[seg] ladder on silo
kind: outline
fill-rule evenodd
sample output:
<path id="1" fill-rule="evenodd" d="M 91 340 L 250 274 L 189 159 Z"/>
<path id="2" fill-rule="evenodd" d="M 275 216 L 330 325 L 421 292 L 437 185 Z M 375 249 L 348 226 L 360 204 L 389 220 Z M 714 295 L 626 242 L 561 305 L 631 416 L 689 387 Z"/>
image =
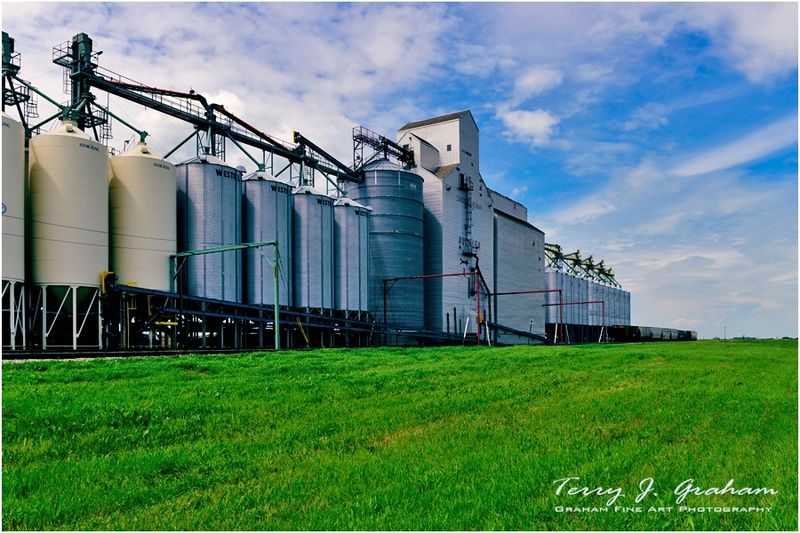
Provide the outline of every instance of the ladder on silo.
<path id="1" fill-rule="evenodd" d="M 462 248 L 462 254 L 469 256 L 475 255 L 475 251 L 472 236 L 472 196 L 473 184 L 470 176 L 463 174 L 459 174 L 459 189 L 465 192 L 465 198 L 464 205 L 465 209 L 464 236 L 464 244 Z"/>

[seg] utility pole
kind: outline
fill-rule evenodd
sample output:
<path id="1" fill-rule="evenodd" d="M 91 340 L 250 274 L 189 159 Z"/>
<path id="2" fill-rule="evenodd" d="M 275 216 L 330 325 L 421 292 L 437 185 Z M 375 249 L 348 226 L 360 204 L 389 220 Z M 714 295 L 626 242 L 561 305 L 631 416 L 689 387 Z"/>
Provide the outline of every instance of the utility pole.
<path id="1" fill-rule="evenodd" d="M 727 340 L 727 326 L 724 326 L 724 335 L 723 340 Z"/>

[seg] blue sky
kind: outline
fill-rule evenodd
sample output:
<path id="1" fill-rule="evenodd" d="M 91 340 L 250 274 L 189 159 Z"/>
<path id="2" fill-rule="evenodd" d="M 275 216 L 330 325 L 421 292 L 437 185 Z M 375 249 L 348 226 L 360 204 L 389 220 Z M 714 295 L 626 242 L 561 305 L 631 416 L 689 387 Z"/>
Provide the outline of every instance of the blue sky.
<path id="1" fill-rule="evenodd" d="M 22 76 L 61 98 L 61 70 L 51 63 L 50 48 L 82 30 L 95 39 L 103 66 L 149 84 L 184 90 L 192 87 L 270 133 L 286 139 L 297 129 L 347 162 L 351 159 L 350 129 L 359 123 L 391 137 L 404 122 L 471 108 L 481 131 L 481 171 L 488 185 L 527 204 L 531 222 L 545 231 L 547 240 L 606 260 L 632 295 L 633 323 L 697 329 L 703 337 L 743 335 L 770 336 L 797 335 L 797 4 L 665 4 L 369 4 L 40 4 L 3 2 L 3 25 L 23 54 Z M 188 126 L 122 101 L 111 100 L 113 110 L 151 133 L 151 145 L 165 153 L 189 133 Z M 130 133 L 118 124 L 112 146 L 120 147 Z M 247 160 L 233 156 L 230 161 L 248 166 Z"/>

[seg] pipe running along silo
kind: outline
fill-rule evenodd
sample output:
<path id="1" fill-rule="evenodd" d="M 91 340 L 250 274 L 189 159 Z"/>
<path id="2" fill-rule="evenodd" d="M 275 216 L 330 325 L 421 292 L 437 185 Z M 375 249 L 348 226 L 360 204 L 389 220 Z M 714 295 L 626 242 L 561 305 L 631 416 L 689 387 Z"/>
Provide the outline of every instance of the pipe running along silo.
<path id="1" fill-rule="evenodd" d="M 153 151 L 144 143 L 140 142 L 130 150 L 111 158 L 111 177 L 109 183 L 109 209 L 110 269 L 117 275 L 118 283 L 165 291 L 171 290 L 170 255 L 175 254 L 177 249 L 176 188 L 176 171 L 175 166 Z"/>
<path id="2" fill-rule="evenodd" d="M 278 252 L 278 306 L 291 306 L 293 299 L 293 218 L 294 200 L 293 189 L 290 183 L 265 172 L 257 172 L 246 177 L 243 182 L 243 238 L 244 242 L 261 242 L 270 241 L 277 242 Z M 244 251 L 244 303 L 258 305 L 275 305 L 275 281 L 273 264 L 274 250 L 271 245 L 255 249 L 251 248 Z"/>
<path id="3" fill-rule="evenodd" d="M 242 173 L 216 157 L 204 155 L 176 165 L 178 187 L 177 192 L 178 252 L 213 248 L 241 243 Z M 180 290 L 188 295 L 234 302 L 242 302 L 242 258 L 241 249 L 189 257 L 180 269 L 177 278 L 180 282 Z"/>
<path id="4" fill-rule="evenodd" d="M 29 161 L 31 282 L 41 288 L 41 340 L 43 348 L 57 344 L 76 348 L 87 343 L 78 339 L 85 330 L 89 314 L 95 302 L 99 302 L 98 292 L 102 273 L 108 270 L 108 178 L 109 166 L 107 149 L 78 128 L 76 122 L 66 121 L 53 130 L 33 137 L 30 142 Z M 71 328 L 51 328 L 54 321 L 71 317 Z M 88 344 L 97 345 L 101 344 L 99 332 L 97 342 L 92 341 Z M 59 337 L 50 342 L 51 332 Z M 71 330 L 71 338 L 67 337 L 66 330 Z"/>
<path id="5" fill-rule="evenodd" d="M 22 124 L 3 113 L 2 118 L 2 281 L 3 307 L 3 345 L 14 349 L 25 344 L 25 312 L 24 284 L 25 272 L 25 178 L 24 132 Z"/>
<path id="6" fill-rule="evenodd" d="M 372 207 L 370 218 L 369 307 L 375 319 L 382 322 L 384 318 L 389 325 L 420 330 L 424 327 L 424 295 L 422 279 L 405 279 L 383 283 L 386 279 L 423 275 L 423 178 L 383 158 L 364 166 L 364 182 L 348 184 L 348 196 L 359 203 Z"/>
<path id="7" fill-rule="evenodd" d="M 333 199 L 309 186 L 303 186 L 294 191 L 294 306 L 312 311 L 318 312 L 333 309 L 334 287 L 334 253 L 333 249 L 334 233 Z"/>
<path id="8" fill-rule="evenodd" d="M 371 208 L 362 205 L 348 198 L 341 198 L 335 202 L 334 208 L 335 230 L 335 308 L 349 313 L 362 313 L 369 311 L 369 232 Z"/>

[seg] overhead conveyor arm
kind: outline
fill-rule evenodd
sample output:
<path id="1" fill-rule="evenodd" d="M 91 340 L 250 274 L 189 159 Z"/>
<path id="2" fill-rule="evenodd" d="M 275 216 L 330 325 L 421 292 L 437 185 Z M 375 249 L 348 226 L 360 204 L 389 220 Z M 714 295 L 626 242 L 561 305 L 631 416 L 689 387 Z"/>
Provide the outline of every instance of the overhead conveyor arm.
<path id="1" fill-rule="evenodd" d="M 185 92 L 144 85 L 99 67 L 93 60 L 100 54 L 92 51 L 92 40 L 85 34 L 77 34 L 70 45 L 66 44 L 54 49 L 54 62 L 69 69 L 73 87 L 91 87 L 144 106 L 193 125 L 198 130 L 229 138 L 241 149 L 243 144 L 286 159 L 291 163 L 297 163 L 343 180 L 359 181 L 359 174 L 302 136 L 297 147 L 286 146 L 227 110 L 221 105 L 209 102 L 206 97 L 193 91 Z M 219 120 L 217 115 L 223 116 L 226 120 Z M 310 154 L 305 150 L 310 147 Z"/>
<path id="2" fill-rule="evenodd" d="M 148 87 L 132 85 L 108 80 L 100 76 L 93 76 L 89 79 L 91 85 L 108 93 L 142 105 L 199 127 L 205 129 L 213 125 L 214 121 L 205 116 L 190 111 L 188 106 L 184 109 L 180 107 L 149 96 L 148 94 L 172 95 L 167 91 Z"/>
<path id="3" fill-rule="evenodd" d="M 218 104 L 208 104 L 206 98 L 197 93 L 188 93 L 110 80 L 94 74 L 89 81 L 92 86 L 109 93 L 187 122 L 203 130 L 212 130 L 242 144 L 266 151 L 297 163 L 303 163 L 308 166 L 345 180 L 359 180 L 354 172 L 318 147 L 303 137 L 304 141 L 316 152 L 324 156 L 324 161 L 289 148 L 228 111 Z M 189 99 L 199 102 L 207 111 L 203 114 L 193 110 L 189 104 L 182 106 L 153 97 L 157 95 Z M 215 110 L 246 130 L 240 131 L 218 121 L 214 115 Z M 325 163 L 333 163 L 334 167 Z"/>
<path id="4" fill-rule="evenodd" d="M 294 132 L 294 142 L 301 146 L 310 148 L 314 153 L 318 154 L 328 161 L 334 164 L 342 172 L 332 172 L 342 179 L 346 179 L 352 181 L 361 181 L 350 167 L 340 162 L 320 147 L 305 137 L 299 132 Z M 344 177 L 340 175 L 344 173 Z"/>
<path id="5" fill-rule="evenodd" d="M 211 106 L 212 109 L 219 112 L 241 126 L 278 149 L 286 150 L 287 148 L 283 144 L 264 133 L 235 115 L 226 110 L 222 105 L 212 103 Z"/>

